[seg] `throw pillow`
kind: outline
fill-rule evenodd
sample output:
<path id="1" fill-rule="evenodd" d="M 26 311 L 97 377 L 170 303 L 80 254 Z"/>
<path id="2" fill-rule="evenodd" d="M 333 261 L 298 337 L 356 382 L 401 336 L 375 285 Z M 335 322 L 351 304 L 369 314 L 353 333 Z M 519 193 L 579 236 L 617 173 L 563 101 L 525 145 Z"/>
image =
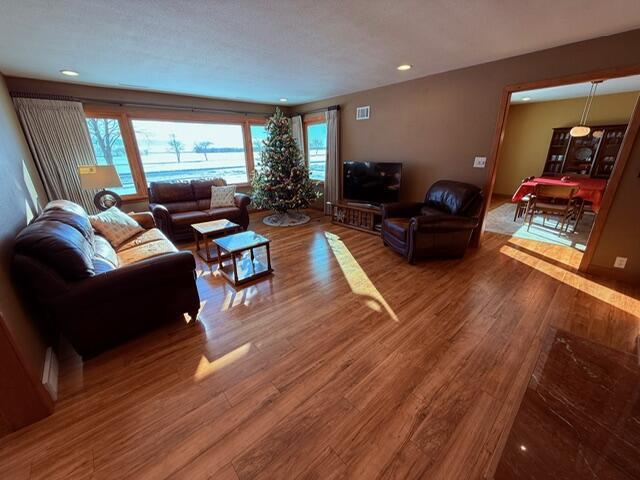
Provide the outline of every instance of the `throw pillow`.
<path id="1" fill-rule="evenodd" d="M 234 196 L 236 187 L 232 185 L 233 186 L 211 186 L 211 198 L 210 209 L 225 207 L 231 207 L 235 206 Z"/>
<path id="2" fill-rule="evenodd" d="M 116 207 L 112 207 L 96 215 L 89 216 L 93 228 L 101 235 L 106 238 L 113 247 L 117 248 L 128 239 L 144 230 L 139 224 L 128 215 L 123 212 Z"/>

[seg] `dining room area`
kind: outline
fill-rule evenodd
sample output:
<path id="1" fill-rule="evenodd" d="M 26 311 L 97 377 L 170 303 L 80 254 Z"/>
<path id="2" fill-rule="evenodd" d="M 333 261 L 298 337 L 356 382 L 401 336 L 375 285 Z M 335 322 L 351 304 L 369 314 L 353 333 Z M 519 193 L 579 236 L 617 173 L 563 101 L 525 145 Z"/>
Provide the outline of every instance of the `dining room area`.
<path id="1" fill-rule="evenodd" d="M 504 135 L 499 153 L 494 186 L 485 223 L 485 230 L 519 239 L 569 248 L 577 255 L 585 251 L 597 216 L 603 206 L 603 199 L 616 165 L 630 119 L 640 96 L 640 75 L 636 75 L 516 92 L 512 93 L 504 128 Z"/>

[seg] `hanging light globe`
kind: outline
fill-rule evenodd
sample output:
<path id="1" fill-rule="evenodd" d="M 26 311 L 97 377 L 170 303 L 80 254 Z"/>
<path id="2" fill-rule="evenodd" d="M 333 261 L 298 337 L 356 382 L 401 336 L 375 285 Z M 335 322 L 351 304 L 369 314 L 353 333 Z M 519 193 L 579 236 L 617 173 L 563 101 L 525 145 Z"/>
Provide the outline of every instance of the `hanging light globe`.
<path id="1" fill-rule="evenodd" d="M 579 125 L 572 127 L 570 131 L 570 135 L 573 137 L 583 137 L 588 136 L 591 130 L 590 127 L 583 125 Z"/>

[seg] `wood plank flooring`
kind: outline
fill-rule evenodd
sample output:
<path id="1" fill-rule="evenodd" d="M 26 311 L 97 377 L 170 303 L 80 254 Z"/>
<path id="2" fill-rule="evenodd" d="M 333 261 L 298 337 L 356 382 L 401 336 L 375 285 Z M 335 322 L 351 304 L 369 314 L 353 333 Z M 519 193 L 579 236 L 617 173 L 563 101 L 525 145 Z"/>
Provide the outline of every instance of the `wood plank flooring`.
<path id="1" fill-rule="evenodd" d="M 93 478 L 256 479 L 419 478 L 470 479 L 491 476 L 533 368 L 547 326 L 554 325 L 622 351 L 633 351 L 638 331 L 638 290 L 618 284 L 608 284 L 578 275 L 575 250 L 487 234 L 481 247 L 460 260 L 424 262 L 412 267 L 384 246 L 379 237 L 333 225 L 317 213 L 308 225 L 280 229 L 263 226 L 260 214 L 253 214 L 251 228 L 271 238 L 274 275 L 236 291 L 212 268 L 198 260 L 202 309 L 199 323 L 188 325 L 179 320 L 83 364 L 72 355 L 61 362 L 60 398 L 53 416 L 0 439 L 0 477 L 16 479 Z"/>

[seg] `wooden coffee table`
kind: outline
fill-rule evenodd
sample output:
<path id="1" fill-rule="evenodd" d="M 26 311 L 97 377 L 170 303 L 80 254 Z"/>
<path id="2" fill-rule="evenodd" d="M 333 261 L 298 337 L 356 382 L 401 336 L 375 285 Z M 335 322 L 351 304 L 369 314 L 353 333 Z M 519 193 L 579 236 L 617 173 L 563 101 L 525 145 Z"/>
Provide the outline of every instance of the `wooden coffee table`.
<path id="1" fill-rule="evenodd" d="M 217 250 L 219 270 L 226 279 L 235 286 L 272 273 L 270 254 L 270 240 L 267 238 L 252 231 L 246 231 L 214 239 L 213 242 L 216 246 Z M 260 261 L 256 258 L 254 250 L 261 247 L 266 247 L 266 264 Z M 248 257 L 242 254 L 248 251 L 249 253 Z"/>
<path id="2" fill-rule="evenodd" d="M 207 262 L 211 262 L 217 259 L 211 256 L 210 249 L 210 240 L 215 237 L 239 231 L 242 228 L 237 224 L 225 219 L 218 220 L 192 224 L 191 226 L 194 232 L 197 253 L 201 258 Z M 200 248 L 200 241 L 202 238 L 204 245 L 205 254 L 204 257 Z"/>

